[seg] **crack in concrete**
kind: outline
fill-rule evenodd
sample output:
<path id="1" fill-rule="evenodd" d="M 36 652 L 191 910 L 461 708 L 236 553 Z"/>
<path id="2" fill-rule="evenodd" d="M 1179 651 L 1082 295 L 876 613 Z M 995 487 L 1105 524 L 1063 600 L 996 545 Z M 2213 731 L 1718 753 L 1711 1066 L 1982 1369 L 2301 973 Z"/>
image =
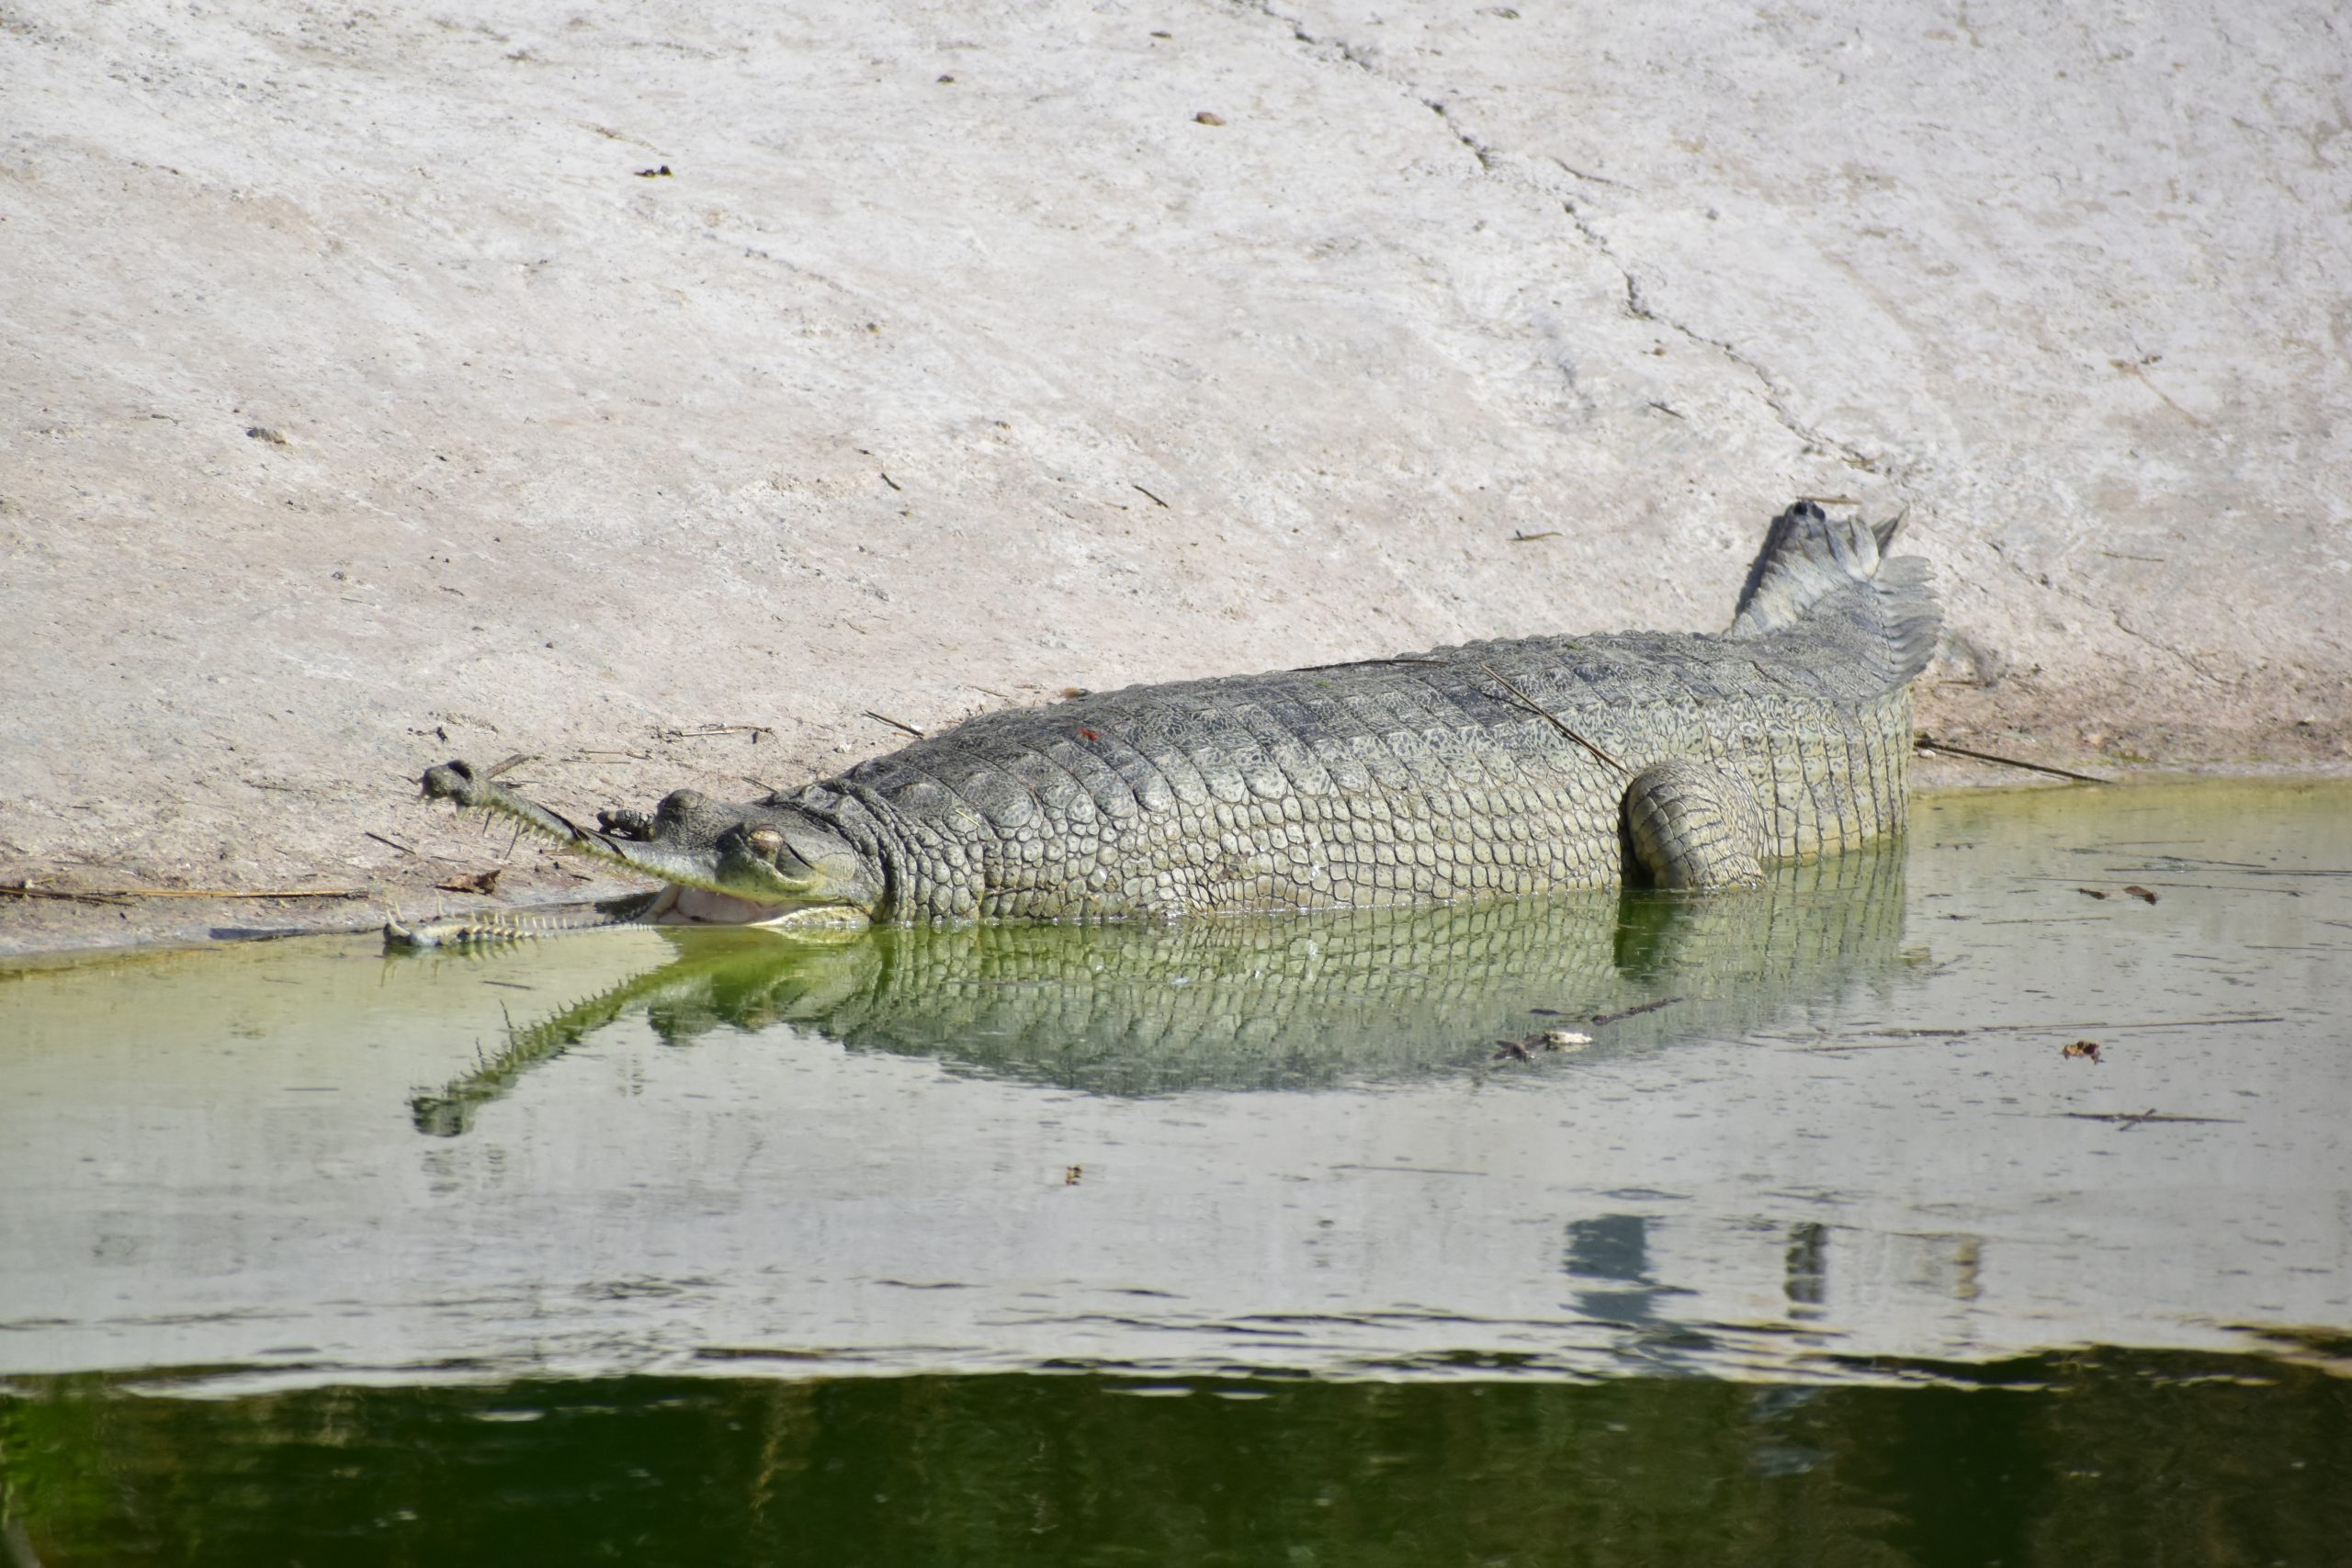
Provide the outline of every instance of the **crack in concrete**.
<path id="1" fill-rule="evenodd" d="M 1555 154 L 1545 154 L 1549 161 L 1579 182 L 1608 186 L 1616 189 L 1637 191 L 1638 187 L 1577 168 Z"/>
<path id="2" fill-rule="evenodd" d="M 2126 622 L 2122 606 L 2100 605 L 2086 596 L 2062 591 L 2087 607 L 2103 611 L 2118 630 L 2126 636 L 2177 660 L 2210 683 L 2233 690 L 2239 683 L 2211 671 L 2195 655 L 2137 630 Z"/>
<path id="3" fill-rule="evenodd" d="M 1888 468 L 1849 445 L 1799 419 L 1788 406 L 1786 396 L 1758 361 L 1727 341 L 1705 335 L 1653 306 L 1645 297 L 1635 272 L 1574 202 L 1506 164 L 1502 155 L 1471 132 L 1453 117 L 1443 101 L 1424 96 L 1416 84 L 1379 66 L 1343 39 L 1321 39 L 1307 32 L 1299 19 L 1276 11 L 1269 0 L 1260 0 L 1255 8 L 1267 17 L 1289 28 L 1294 40 L 1331 53 L 1342 62 L 1410 96 L 1435 114 L 1453 139 L 1475 158 L 1483 175 L 1558 203 L 1570 224 L 1589 247 L 1621 274 L 1625 292 L 1623 310 L 1633 318 L 1667 329 L 1690 343 L 1711 348 L 1747 373 L 1756 385 L 1757 396 L 1781 426 L 1810 447 L 1835 455 L 1850 468 L 1883 476 L 1907 497 L 1910 489 L 1898 468 Z M 1614 180 L 1580 171 L 1555 156 L 1549 160 L 1577 180 L 1623 189 L 1634 188 Z"/>
<path id="4" fill-rule="evenodd" d="M 1759 363 L 1727 340 L 1708 336 L 1657 309 L 1645 299 L 1637 276 L 1571 203 L 1562 203 L 1573 224 L 1623 276 L 1626 291 L 1626 310 L 1635 318 L 1658 324 L 1693 343 L 1708 346 L 1747 372 L 1757 385 L 1757 395 L 1783 428 L 1814 448 L 1833 453 L 1849 468 L 1870 473 L 1881 472 L 1881 463 L 1849 444 L 1800 419 L 1787 404 L 1786 397 Z M 1907 494 L 1907 487 L 1898 473 L 1889 472 L 1887 477 Z"/>
<path id="5" fill-rule="evenodd" d="M 2135 629 L 2123 619 L 2123 607 L 2101 603 L 2089 595 L 2054 581 L 2048 573 L 2034 573 L 2008 557 L 1996 543 L 1992 544 L 1993 552 L 2007 569 L 2033 586 L 2050 592 L 2088 611 L 2106 617 L 2115 628 L 2123 635 L 2181 663 L 2202 680 L 2228 690 L 2237 683 L 2210 670 L 2194 655 Z"/>

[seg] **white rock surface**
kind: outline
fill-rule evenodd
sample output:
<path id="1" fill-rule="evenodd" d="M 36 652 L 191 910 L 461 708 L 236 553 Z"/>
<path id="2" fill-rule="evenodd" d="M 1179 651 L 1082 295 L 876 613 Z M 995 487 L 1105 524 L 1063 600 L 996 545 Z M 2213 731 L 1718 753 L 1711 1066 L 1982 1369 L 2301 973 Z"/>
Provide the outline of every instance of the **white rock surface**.
<path id="1" fill-rule="evenodd" d="M 2352 730 L 2352 153 L 2346 26 L 2317 6 L 2196 4 L 1836 13 L 1702 6 L 1668 27 L 1627 7 L 832 5 L 353 5 L 0 4 L 0 880 L 415 888 L 505 852 L 404 803 L 426 763 L 529 751 L 538 791 L 567 809 L 794 781 L 902 739 L 867 710 L 921 727 L 1056 693 L 1549 629 L 1719 626 L 1762 522 L 1798 493 L 1911 509 L 1910 536 L 1941 569 L 1952 637 L 1925 694 L 1928 725 L 2040 755 L 2340 761 Z M 220 916 L 6 899 L 0 946 L 183 933 Z"/>

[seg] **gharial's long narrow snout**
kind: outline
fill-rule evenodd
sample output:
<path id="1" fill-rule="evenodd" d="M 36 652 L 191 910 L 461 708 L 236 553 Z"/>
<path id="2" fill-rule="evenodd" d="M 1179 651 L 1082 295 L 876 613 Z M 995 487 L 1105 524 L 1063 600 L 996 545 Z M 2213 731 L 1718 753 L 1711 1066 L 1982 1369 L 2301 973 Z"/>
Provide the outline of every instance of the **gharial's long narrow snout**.
<path id="1" fill-rule="evenodd" d="M 513 818 L 566 848 L 602 861 L 669 881 L 723 892 L 715 844 L 698 850 L 662 843 L 650 839 L 641 841 L 581 827 L 559 813 L 523 797 L 464 761 L 454 761 L 430 768 L 422 778 L 423 793 L 427 799 L 447 799 L 461 807 L 479 808 Z"/>
<path id="2" fill-rule="evenodd" d="M 725 804 L 691 791 L 675 791 L 652 813 L 606 813 L 594 830 L 517 794 L 466 761 L 454 761 L 428 769 L 422 780 L 424 795 L 507 817 L 574 852 L 675 885 L 744 901 L 755 908 L 718 911 L 703 918 L 744 922 L 777 919 L 816 909 L 870 916 L 879 890 L 879 872 L 831 829 L 795 809 Z"/>

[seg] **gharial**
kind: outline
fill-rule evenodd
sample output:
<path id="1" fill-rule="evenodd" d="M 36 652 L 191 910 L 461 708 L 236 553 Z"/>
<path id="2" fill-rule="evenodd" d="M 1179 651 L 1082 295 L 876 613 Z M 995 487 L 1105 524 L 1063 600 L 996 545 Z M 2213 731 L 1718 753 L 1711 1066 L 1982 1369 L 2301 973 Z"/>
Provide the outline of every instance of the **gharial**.
<path id="1" fill-rule="evenodd" d="M 1710 890 L 1755 882 L 1764 864 L 1840 852 L 1904 828 L 1915 678 L 1931 657 L 1940 618 L 1922 559 L 1883 556 L 1902 520 L 1832 519 L 1807 501 L 1774 519 L 1723 634 L 1630 633 L 1476 642 L 1395 658 L 1111 691 L 1040 707 L 987 713 L 835 776 L 735 805 L 681 789 L 652 811 L 604 811 L 593 830 L 524 798 L 462 761 L 426 772 L 424 794 L 514 818 L 573 852 L 664 881 L 662 890 L 605 906 L 605 920 L 844 928 L 876 921 L 1148 918 L 1502 897 L 1630 884 Z M 499 929 L 459 922 L 395 925 L 390 940 L 423 945 Z"/>

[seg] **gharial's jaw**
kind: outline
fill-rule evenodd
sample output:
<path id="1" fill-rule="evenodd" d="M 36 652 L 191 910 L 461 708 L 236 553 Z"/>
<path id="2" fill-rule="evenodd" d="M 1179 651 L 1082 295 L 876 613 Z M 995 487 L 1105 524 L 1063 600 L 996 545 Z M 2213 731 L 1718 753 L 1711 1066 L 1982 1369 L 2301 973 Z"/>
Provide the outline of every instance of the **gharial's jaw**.
<path id="1" fill-rule="evenodd" d="M 600 829 L 591 829 L 516 794 L 463 761 L 455 761 L 428 769 L 422 780 L 424 795 L 506 817 L 573 852 L 686 888 L 701 890 L 748 905 L 721 918 L 729 923 L 761 922 L 817 909 L 870 914 L 882 886 L 876 868 L 830 827 L 796 812 L 725 805 L 687 790 L 673 793 L 649 819 L 643 813 L 606 813 Z"/>
<path id="2" fill-rule="evenodd" d="M 428 769 L 422 778 L 422 791 L 426 799 L 444 799 L 512 819 L 564 848 L 599 861 L 664 880 L 723 894 L 737 891 L 719 883 L 718 857 L 712 849 L 696 850 L 648 839 L 643 841 L 582 828 L 558 813 L 523 797 L 464 761 L 454 761 Z"/>

